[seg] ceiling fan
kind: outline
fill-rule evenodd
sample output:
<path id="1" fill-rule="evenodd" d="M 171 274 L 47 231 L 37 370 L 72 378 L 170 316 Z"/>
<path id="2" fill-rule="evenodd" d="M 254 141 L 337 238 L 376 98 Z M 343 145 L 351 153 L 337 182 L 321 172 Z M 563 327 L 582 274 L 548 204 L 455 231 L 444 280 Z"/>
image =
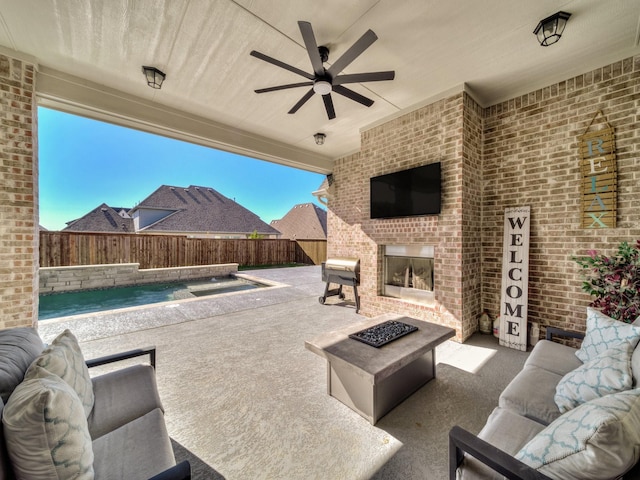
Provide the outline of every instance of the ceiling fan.
<path id="1" fill-rule="evenodd" d="M 379 38 L 370 29 L 359 39 L 339 58 L 327 69 L 322 65 L 328 61 L 329 49 L 325 46 L 318 46 L 310 22 L 300 21 L 298 23 L 313 69 L 313 73 L 309 73 L 254 50 L 250 52 L 250 55 L 306 78 L 309 81 L 282 85 L 255 90 L 256 94 L 306 86 L 313 87 L 290 109 L 289 114 L 294 114 L 316 93 L 322 95 L 327 115 L 330 120 L 336 117 L 335 111 L 331 95 L 332 91 L 368 107 L 372 105 L 374 101 L 344 86 L 345 84 L 377 81 L 394 80 L 395 71 L 388 71 L 350 74 L 339 74 L 372 44 Z"/>

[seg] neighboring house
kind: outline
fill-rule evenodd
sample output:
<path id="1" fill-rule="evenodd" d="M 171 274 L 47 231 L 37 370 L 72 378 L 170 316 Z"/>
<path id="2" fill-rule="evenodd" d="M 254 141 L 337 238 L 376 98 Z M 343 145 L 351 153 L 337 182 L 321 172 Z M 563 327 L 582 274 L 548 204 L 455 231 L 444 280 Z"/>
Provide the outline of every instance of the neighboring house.
<path id="1" fill-rule="evenodd" d="M 155 233 L 185 235 L 196 238 L 246 238 L 256 233 L 263 238 L 280 238 L 280 232 L 262 221 L 257 215 L 211 188 L 198 186 L 180 187 L 163 185 L 132 209 L 118 207 L 113 208 L 103 204 L 79 219 L 69 222 L 64 231 L 139 233 Z"/>
<path id="2" fill-rule="evenodd" d="M 113 208 L 103 203 L 82 217 L 67 223 L 67 227 L 62 230 L 65 231 L 98 232 L 123 233 L 135 233 L 133 224 L 133 220 L 127 213 L 127 209 L 121 207 Z"/>
<path id="3" fill-rule="evenodd" d="M 321 208 L 312 203 L 296 204 L 281 220 L 273 220 L 270 225 L 281 232 L 283 238 L 313 240 L 327 240 L 327 211 Z"/>
<path id="4" fill-rule="evenodd" d="M 185 234 L 191 237 L 204 238 L 246 238 L 255 233 L 265 238 L 279 238 L 281 233 L 264 222 L 254 213 L 211 188 L 200 186 L 179 187 L 163 185 L 130 211 L 136 232 L 141 233 Z"/>

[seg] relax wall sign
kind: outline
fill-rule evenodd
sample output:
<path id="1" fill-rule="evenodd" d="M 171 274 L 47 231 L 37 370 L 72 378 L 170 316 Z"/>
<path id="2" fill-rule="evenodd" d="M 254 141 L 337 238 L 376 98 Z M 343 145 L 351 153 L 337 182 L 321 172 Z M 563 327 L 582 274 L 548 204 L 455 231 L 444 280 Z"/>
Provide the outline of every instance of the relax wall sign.
<path id="1" fill-rule="evenodd" d="M 529 247 L 530 225 L 530 206 L 505 209 L 502 270 L 502 283 L 500 309 L 500 320 L 499 341 L 500 345 L 524 351 L 527 349 L 527 316 L 528 294 Z"/>
<path id="2" fill-rule="evenodd" d="M 588 132 L 598 114 L 602 115 L 602 111 L 597 111 L 585 132 L 579 139 L 579 150 L 581 158 L 581 224 L 584 229 L 616 228 L 617 184 L 617 170 L 616 166 L 614 129 L 605 121 L 607 127 L 596 131 Z"/>

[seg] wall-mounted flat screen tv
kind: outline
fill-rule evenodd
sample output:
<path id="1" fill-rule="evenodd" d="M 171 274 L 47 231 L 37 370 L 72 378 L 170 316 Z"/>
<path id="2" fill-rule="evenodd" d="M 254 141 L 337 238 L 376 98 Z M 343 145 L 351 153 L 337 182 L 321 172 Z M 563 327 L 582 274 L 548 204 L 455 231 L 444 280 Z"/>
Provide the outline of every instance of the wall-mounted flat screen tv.
<path id="1" fill-rule="evenodd" d="M 441 214 L 441 164 L 440 162 L 370 178 L 370 218 L 390 218 Z"/>

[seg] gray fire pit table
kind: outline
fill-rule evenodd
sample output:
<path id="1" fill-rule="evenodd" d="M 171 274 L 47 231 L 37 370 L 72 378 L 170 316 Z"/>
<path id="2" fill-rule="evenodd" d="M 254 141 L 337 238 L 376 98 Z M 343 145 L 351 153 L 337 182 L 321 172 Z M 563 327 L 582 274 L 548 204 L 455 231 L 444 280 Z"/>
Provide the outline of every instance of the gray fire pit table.
<path id="1" fill-rule="evenodd" d="M 435 377 L 436 372 L 435 347 L 455 335 L 454 329 L 403 316 L 385 315 L 340 330 L 327 333 L 305 342 L 306 348 L 327 360 L 327 385 L 328 393 L 364 417 L 373 425 L 383 416 L 426 383 Z M 381 347 L 377 348 L 349 337 L 349 335 L 389 320 L 394 320 L 418 327 L 418 330 L 397 339 Z"/>

